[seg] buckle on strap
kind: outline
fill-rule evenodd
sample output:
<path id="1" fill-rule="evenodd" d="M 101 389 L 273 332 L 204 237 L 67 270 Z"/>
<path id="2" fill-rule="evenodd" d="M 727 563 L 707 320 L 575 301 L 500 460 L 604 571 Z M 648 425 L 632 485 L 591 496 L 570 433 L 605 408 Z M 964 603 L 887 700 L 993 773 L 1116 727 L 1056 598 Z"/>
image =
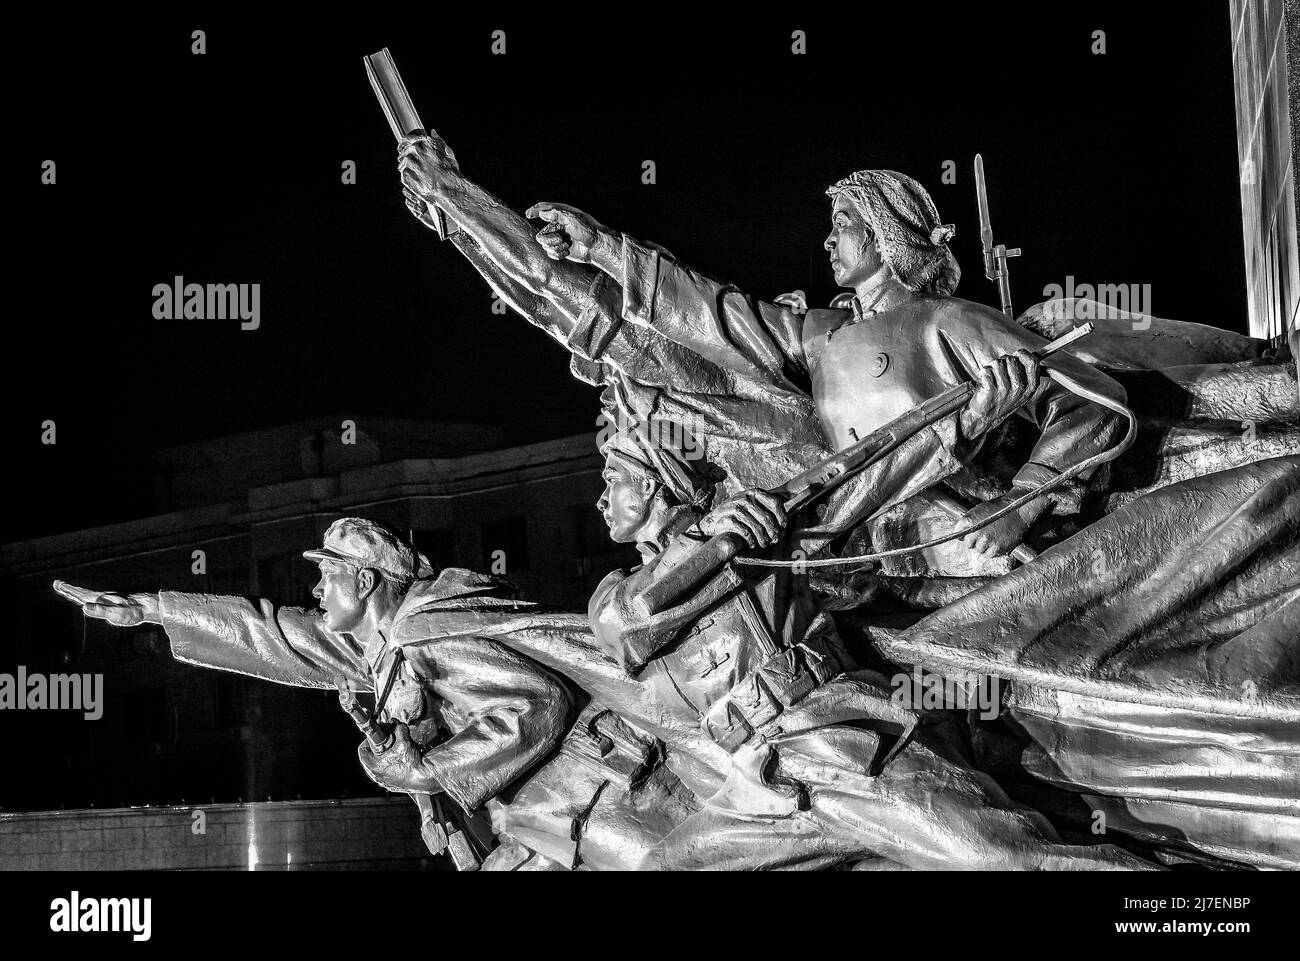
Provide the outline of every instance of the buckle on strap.
<path id="1" fill-rule="evenodd" d="M 702 720 L 702 726 L 711 739 L 730 752 L 752 739 L 756 730 L 776 719 L 787 708 L 797 703 L 818 686 L 838 673 L 838 660 L 810 648 L 802 647 L 773 653 L 757 669 L 711 706 Z"/>
<path id="2" fill-rule="evenodd" d="M 732 704 L 729 698 L 724 698 L 715 704 L 704 717 L 701 722 L 706 734 L 729 753 L 733 753 L 754 736 L 754 729 Z"/>
<path id="3" fill-rule="evenodd" d="M 757 729 L 778 717 L 785 707 L 765 685 L 761 669 L 751 674 L 711 706 L 702 720 L 702 725 L 709 737 L 731 752 L 749 740 Z"/>

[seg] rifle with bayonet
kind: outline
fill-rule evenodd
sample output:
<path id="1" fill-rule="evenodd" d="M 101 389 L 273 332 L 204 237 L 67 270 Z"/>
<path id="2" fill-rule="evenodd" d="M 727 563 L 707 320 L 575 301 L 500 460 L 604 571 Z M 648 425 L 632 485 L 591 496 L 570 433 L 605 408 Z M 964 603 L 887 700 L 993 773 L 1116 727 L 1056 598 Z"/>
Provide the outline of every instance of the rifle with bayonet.
<path id="1" fill-rule="evenodd" d="M 783 498 L 786 514 L 793 514 L 841 485 L 844 481 L 881 460 L 919 432 L 965 406 L 975 392 L 975 383 L 967 380 L 930 399 L 879 428 L 849 447 L 769 491 Z M 725 533 L 713 537 L 683 559 L 679 565 L 640 593 L 639 601 L 650 615 L 657 614 L 677 603 L 700 583 L 720 570 L 745 548 L 746 544 L 737 534 Z M 1032 352 L 1040 360 L 1093 332 L 1093 324 L 1086 323 Z"/>
<path id="2" fill-rule="evenodd" d="M 404 83 L 386 47 L 379 52 L 365 57 L 364 62 L 369 79 L 394 136 L 399 143 L 406 137 L 416 133 L 424 134 L 426 130 L 415 108 Z M 428 205 L 436 231 L 440 239 L 446 240 L 456 229 L 454 224 L 449 227 L 445 213 L 435 205 Z M 448 159 L 455 166 L 455 156 L 448 149 Z M 437 136 L 434 131 L 428 130 L 429 135 Z"/>
<path id="3" fill-rule="evenodd" d="M 997 284 L 1002 313 L 1014 318 L 1010 293 L 1008 259 L 1022 255 L 1020 248 L 1008 248 L 1002 244 L 994 244 L 989 211 L 987 192 L 982 155 L 976 154 L 974 163 L 975 167 L 977 202 L 984 267 L 987 278 Z"/>
<path id="4" fill-rule="evenodd" d="M 457 869 L 463 871 L 477 870 L 480 860 L 462 829 L 444 815 L 440 799 L 435 795 L 411 793 L 421 816 L 421 836 L 431 854 L 437 855 L 446 851 Z M 404 658 L 399 648 L 392 651 L 393 661 L 377 700 L 375 710 L 369 712 L 358 702 L 345 677 L 341 674 L 335 676 L 334 683 L 339 692 L 341 707 L 352 717 L 358 728 L 367 738 L 376 754 L 381 753 L 391 747 L 394 740 L 395 724 L 382 722 L 380 718 Z"/>

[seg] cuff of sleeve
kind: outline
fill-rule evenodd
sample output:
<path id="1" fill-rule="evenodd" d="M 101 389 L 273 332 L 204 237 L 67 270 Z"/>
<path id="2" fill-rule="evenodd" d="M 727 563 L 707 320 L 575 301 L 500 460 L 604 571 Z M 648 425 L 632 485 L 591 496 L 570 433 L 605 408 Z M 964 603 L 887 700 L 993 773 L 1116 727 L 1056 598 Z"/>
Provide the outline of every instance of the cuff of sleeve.
<path id="1" fill-rule="evenodd" d="M 929 426 L 926 430 L 933 437 L 934 461 L 931 467 L 935 472 L 935 476 L 931 477 L 928 472 L 924 487 L 959 471 L 964 467 L 967 453 L 963 446 L 967 442 L 963 437 L 959 422 L 959 414 L 953 414 Z M 976 441 L 976 450 L 980 442 Z"/>
<path id="2" fill-rule="evenodd" d="M 422 759 L 420 765 L 421 793 L 434 794 L 445 793 L 468 811 L 474 810 L 483 799 L 479 798 L 465 785 L 457 784 L 439 758 L 439 748 L 433 747 Z"/>
<path id="3" fill-rule="evenodd" d="M 952 449 L 954 457 L 963 464 L 969 462 L 981 450 L 988 432 L 988 424 L 981 419 L 981 424 L 973 431 L 973 435 L 968 435 L 962 426 L 962 420 L 963 412 L 959 412 L 952 420 L 953 426 L 953 444 Z"/>
<path id="4" fill-rule="evenodd" d="M 167 635 L 173 657 L 184 662 L 194 662 L 191 653 L 191 641 L 196 629 L 193 619 L 193 608 L 184 601 L 188 595 L 169 591 L 161 591 L 158 595 L 159 622 Z"/>
<path id="5" fill-rule="evenodd" d="M 619 651 L 621 664 L 628 674 L 635 677 L 639 674 L 662 645 L 662 639 L 649 630 L 640 632 L 630 632 L 624 637 Z"/>
<path id="6" fill-rule="evenodd" d="M 1018 471 L 1012 482 L 1012 495 L 1021 496 L 1059 477 L 1061 472 L 1045 465 L 1029 462 Z M 1083 483 L 1077 479 L 1072 479 L 1054 488 L 1047 496 L 1051 501 L 1051 513 L 1063 515 L 1076 513 L 1080 510 L 1084 487 Z"/>
<path id="7" fill-rule="evenodd" d="M 166 591 L 160 591 L 158 595 L 159 601 L 159 609 L 160 617 L 165 618 L 169 616 L 173 617 L 179 606 L 178 599 L 180 596 L 176 592 Z"/>
<path id="8" fill-rule="evenodd" d="M 642 246 L 624 233 L 622 250 L 623 315 L 625 319 L 647 326 L 652 326 L 655 295 L 657 284 L 659 261 L 659 252 Z"/>
<path id="9" fill-rule="evenodd" d="M 602 311 L 599 299 L 605 285 L 612 281 L 604 272 L 597 271 L 583 301 L 583 305 L 566 340 L 566 345 L 573 354 L 592 362 L 599 361 L 621 322 Z"/>

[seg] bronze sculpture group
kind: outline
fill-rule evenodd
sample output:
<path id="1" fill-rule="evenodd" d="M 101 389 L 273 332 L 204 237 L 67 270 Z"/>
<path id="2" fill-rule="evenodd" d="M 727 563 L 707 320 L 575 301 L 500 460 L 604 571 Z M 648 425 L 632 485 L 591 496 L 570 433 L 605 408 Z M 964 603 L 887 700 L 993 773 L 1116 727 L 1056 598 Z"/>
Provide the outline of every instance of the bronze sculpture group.
<path id="1" fill-rule="evenodd" d="M 426 840 L 435 851 L 460 829 L 484 869 L 909 868 L 1146 869 L 1174 863 L 1300 867 L 1300 455 L 1294 365 L 1267 357 L 1237 365 L 1232 375 L 1290 380 L 1258 449 L 1244 452 L 1203 425 L 1196 456 L 1185 455 L 1168 423 L 1155 450 L 1133 443 L 1149 414 L 1081 348 L 1130 358 L 1141 371 L 1143 341 L 1111 326 L 1047 358 L 1030 323 L 953 295 L 961 274 L 932 199 L 914 179 L 888 170 L 861 170 L 832 185 L 827 260 L 845 294 L 830 309 L 807 309 L 794 296 L 762 300 L 680 264 L 667 250 L 608 228 L 574 207 L 540 203 L 521 216 L 466 177 L 438 136 L 418 132 L 399 144 L 399 173 L 411 213 L 454 244 L 504 301 L 569 350 L 574 376 L 603 388 L 605 490 L 598 504 L 614 540 L 636 545 L 642 564 L 604 577 L 583 617 L 517 599 L 502 580 L 462 570 L 435 571 L 399 534 L 364 518 L 341 518 L 306 556 L 320 565 L 318 613 L 236 598 L 172 593 L 124 596 L 55 584 L 88 614 L 122 625 L 161 623 L 179 660 L 290 684 L 374 692 L 380 732 L 357 749 L 368 774 L 387 790 L 440 799 L 436 819 L 422 802 Z M 969 402 L 909 433 L 811 499 L 791 499 L 782 485 L 967 380 Z M 1002 726 L 981 724 L 951 704 L 934 710 L 900 697 L 896 678 L 914 670 L 939 681 L 994 674 L 1012 684 Z M 1050 819 L 1005 788 L 1008 760 L 1067 799 L 1093 798 L 1090 814 L 1147 804 L 1148 825 L 1089 831 L 1090 817 Z M 1208 348 L 1173 375 L 1237 416 L 1215 380 L 1228 365 Z"/>

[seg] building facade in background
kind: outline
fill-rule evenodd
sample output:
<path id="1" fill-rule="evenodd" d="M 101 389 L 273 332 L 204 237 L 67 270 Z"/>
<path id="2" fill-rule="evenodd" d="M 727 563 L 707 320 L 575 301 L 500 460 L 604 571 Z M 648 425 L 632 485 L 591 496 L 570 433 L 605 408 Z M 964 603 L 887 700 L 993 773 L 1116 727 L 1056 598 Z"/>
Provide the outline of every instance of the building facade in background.
<path id="1" fill-rule="evenodd" d="M 599 578 L 615 567 L 636 563 L 631 550 L 612 543 L 595 503 L 604 487 L 593 434 L 502 450 L 499 428 L 395 420 L 323 419 L 163 450 L 154 457 L 154 496 L 160 512 L 147 518 L 0 546 L 12 663 L 0 665 L 1 672 L 104 674 L 104 716 L 95 722 L 69 711 L 14 711 L 4 718 L 18 774 L 0 783 L 0 809 L 9 811 L 305 797 L 331 798 L 380 793 L 357 768 L 354 751 L 359 735 L 331 692 L 308 691 L 184 665 L 172 660 L 162 628 L 119 629 L 84 617 L 50 589 L 53 579 L 124 592 L 169 590 L 270 597 L 283 604 L 315 607 L 316 566 L 301 556 L 339 515 L 367 515 L 407 532 L 434 564 L 502 573 L 528 598 L 582 611 Z M 42 750 L 50 737 L 65 740 L 59 750 Z"/>

